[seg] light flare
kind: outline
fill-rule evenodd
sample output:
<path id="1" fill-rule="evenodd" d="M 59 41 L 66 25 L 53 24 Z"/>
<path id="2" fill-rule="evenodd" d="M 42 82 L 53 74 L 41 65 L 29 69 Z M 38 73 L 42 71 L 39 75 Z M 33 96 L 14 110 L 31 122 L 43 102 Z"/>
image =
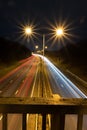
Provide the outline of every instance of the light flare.
<path id="1" fill-rule="evenodd" d="M 57 28 L 56 31 L 56 35 L 59 36 L 63 36 L 63 29 L 61 28 Z"/>
<path id="2" fill-rule="evenodd" d="M 29 22 L 27 23 L 23 23 L 25 24 L 19 23 L 18 29 L 19 28 L 20 29 L 19 33 L 20 35 L 19 39 L 26 40 L 27 38 L 27 41 L 30 41 L 31 38 L 31 42 L 32 40 L 34 44 L 34 38 L 39 39 L 37 37 L 38 33 L 36 33 L 37 31 L 36 27 L 37 25 L 33 23 L 35 22 L 30 22 L 32 23 Z"/>
<path id="3" fill-rule="evenodd" d="M 48 25 L 50 25 L 46 28 L 52 33 L 49 33 L 48 37 L 49 35 L 49 37 L 48 41 L 46 42 L 48 42 L 52 41 L 53 44 L 52 45 L 53 47 L 54 43 L 56 43 L 57 40 L 59 42 L 57 43 L 62 43 L 64 46 L 65 43 L 63 42 L 67 41 L 71 43 L 74 43 L 73 39 L 74 40 L 73 38 L 77 38 L 78 37 L 74 34 L 73 33 L 73 29 L 74 31 L 75 27 L 73 27 L 73 23 L 76 21 L 68 22 L 68 21 L 66 18 L 63 22 L 63 20 L 59 20 L 58 23 L 56 19 L 54 22 L 55 23 L 50 23 L 52 22 L 48 21 Z"/>
<path id="4" fill-rule="evenodd" d="M 25 27 L 25 34 L 27 35 L 31 35 L 32 33 L 32 28 L 30 27 Z"/>

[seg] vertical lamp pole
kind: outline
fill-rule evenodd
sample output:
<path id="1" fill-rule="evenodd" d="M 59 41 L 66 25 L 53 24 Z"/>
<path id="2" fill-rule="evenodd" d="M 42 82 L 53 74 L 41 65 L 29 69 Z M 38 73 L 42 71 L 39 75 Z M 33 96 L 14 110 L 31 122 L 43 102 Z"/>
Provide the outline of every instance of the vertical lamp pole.
<path id="1" fill-rule="evenodd" d="M 44 54 L 45 50 L 44 51 L 45 47 L 45 35 L 43 33 L 43 56 L 44 58 Z"/>
<path id="2" fill-rule="evenodd" d="M 42 97 L 44 97 L 44 58 L 45 46 L 45 35 L 43 33 L 43 58 L 42 67 L 43 73 L 42 77 L 43 75 L 42 86 Z"/>

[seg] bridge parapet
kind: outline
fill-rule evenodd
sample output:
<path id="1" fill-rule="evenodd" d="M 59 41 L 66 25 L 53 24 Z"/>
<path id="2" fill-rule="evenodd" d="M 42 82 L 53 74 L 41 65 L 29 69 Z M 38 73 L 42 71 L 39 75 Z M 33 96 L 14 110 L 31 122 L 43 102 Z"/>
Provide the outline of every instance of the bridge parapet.
<path id="1" fill-rule="evenodd" d="M 65 124 L 65 118 L 66 114 L 76 114 L 78 118 L 77 123 L 77 130 L 82 130 L 83 119 L 83 115 L 87 114 L 87 99 L 68 99 L 58 98 L 52 99 L 46 98 L 28 98 L 20 97 L 22 98 L 17 97 L 11 98 L 9 97 L 3 98 L 1 96 L 0 101 L 0 113 L 4 114 L 3 115 L 3 120 L 2 118 L 3 126 L 3 130 L 7 130 L 7 126 L 8 114 L 22 114 L 22 130 L 26 130 L 27 129 L 26 124 L 27 126 L 26 122 L 27 114 L 41 114 L 42 116 L 42 130 L 46 130 L 46 118 L 49 113 L 51 116 L 51 130 L 64 130 Z M 62 121 L 62 126 L 61 124 Z"/>

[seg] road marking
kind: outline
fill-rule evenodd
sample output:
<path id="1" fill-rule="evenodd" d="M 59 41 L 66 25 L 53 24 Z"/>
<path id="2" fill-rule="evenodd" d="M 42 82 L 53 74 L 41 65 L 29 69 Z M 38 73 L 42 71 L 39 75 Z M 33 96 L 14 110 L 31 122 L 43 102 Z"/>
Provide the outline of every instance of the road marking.
<path id="1" fill-rule="evenodd" d="M 34 93 L 35 82 L 36 83 L 36 77 L 37 77 L 38 67 L 37 67 L 34 83 L 33 85 L 32 91 L 30 97 L 33 97 L 33 93 Z M 38 65 L 37 65 L 38 66 Z"/>
<path id="2" fill-rule="evenodd" d="M 15 93 L 15 96 L 18 92 L 18 89 Z"/>
<path id="3" fill-rule="evenodd" d="M 2 120 L 3 116 L 2 114 L 0 117 L 0 122 Z"/>

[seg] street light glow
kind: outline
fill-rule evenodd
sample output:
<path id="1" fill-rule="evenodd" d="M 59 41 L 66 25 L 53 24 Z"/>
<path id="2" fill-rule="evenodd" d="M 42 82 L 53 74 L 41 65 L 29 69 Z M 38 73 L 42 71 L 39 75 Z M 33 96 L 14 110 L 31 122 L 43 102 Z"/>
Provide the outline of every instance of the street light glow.
<path id="1" fill-rule="evenodd" d="M 45 46 L 45 50 L 46 49 L 49 47 Z"/>
<path id="2" fill-rule="evenodd" d="M 63 34 L 63 29 L 61 28 L 57 28 L 56 31 L 56 35 L 58 36 L 62 36 Z"/>
<path id="3" fill-rule="evenodd" d="M 73 39 L 72 38 L 77 36 L 71 33 L 71 31 L 75 28 L 70 26 L 74 23 L 72 22 L 68 23 L 66 18 L 64 21 L 61 21 L 61 19 L 57 22 L 55 19 L 54 23 L 52 23 L 49 21 L 48 20 L 49 27 L 46 28 L 50 31 L 49 35 L 49 39 L 46 41 L 49 42 L 52 40 L 52 44 L 56 43 L 58 40 L 59 45 L 61 42 L 63 46 L 65 44 L 64 40 L 69 40 L 67 41 L 73 42 Z"/>
<path id="4" fill-rule="evenodd" d="M 23 40 L 26 40 L 26 38 L 29 43 L 30 39 L 34 44 L 34 39 L 33 41 L 34 37 L 37 38 L 37 36 L 36 29 L 37 31 L 36 26 L 38 25 L 34 25 L 33 20 L 31 23 L 27 23 L 23 24 L 21 22 L 19 26 L 18 26 L 20 30 L 19 34 L 20 32 L 20 37 L 18 38 L 23 38 Z"/>
<path id="5" fill-rule="evenodd" d="M 52 40 L 52 44 L 54 44 L 57 40 L 60 45 L 60 43 L 64 44 L 64 39 L 66 39 L 70 41 L 72 41 L 71 37 L 75 36 L 73 35 L 68 32 L 74 28 L 69 28 L 71 25 L 71 23 L 68 23 L 67 25 L 67 21 L 65 21 L 61 23 L 60 21 L 58 24 L 56 20 L 54 24 L 50 23 L 48 24 L 51 26 L 46 28 L 51 31 L 50 32 L 50 33 L 46 35 L 51 36 L 47 39 L 47 43 L 51 40 Z M 29 41 L 32 40 L 34 44 L 34 42 L 33 38 L 39 39 L 37 37 L 38 33 L 36 33 L 36 29 L 37 31 L 36 26 L 38 25 L 34 25 L 33 22 L 32 23 L 24 24 L 26 25 L 20 24 L 19 28 L 20 28 L 21 30 L 20 34 L 21 32 L 20 38 L 24 37 L 22 38 L 25 40 L 26 38 L 28 42 Z M 44 47 L 43 52 L 44 54 L 44 49 L 46 49 L 49 47 L 45 47 L 45 36 L 43 33 L 43 49 Z M 38 47 L 36 47 L 34 48 L 38 49 Z"/>
<path id="6" fill-rule="evenodd" d="M 36 45 L 35 48 L 38 49 L 38 45 Z"/>
<path id="7" fill-rule="evenodd" d="M 32 34 L 32 28 L 30 27 L 25 27 L 25 34 L 28 35 Z"/>

